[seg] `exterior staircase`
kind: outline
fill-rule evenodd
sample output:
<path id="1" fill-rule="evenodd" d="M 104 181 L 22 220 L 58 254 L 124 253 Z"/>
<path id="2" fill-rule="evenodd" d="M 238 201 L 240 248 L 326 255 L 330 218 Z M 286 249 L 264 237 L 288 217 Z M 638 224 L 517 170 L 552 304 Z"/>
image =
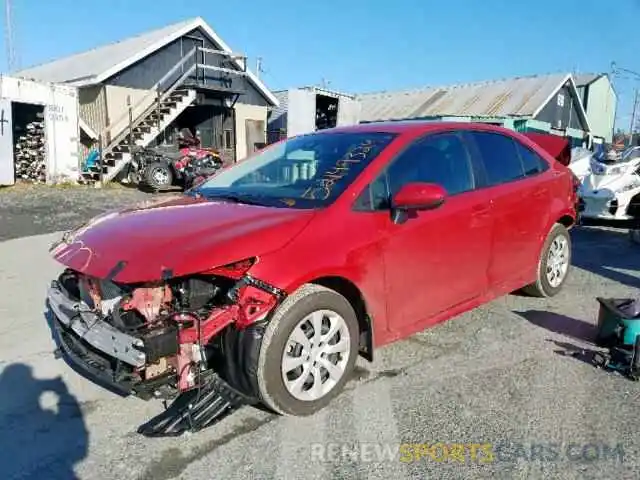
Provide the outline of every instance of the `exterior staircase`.
<path id="1" fill-rule="evenodd" d="M 196 90 L 177 88 L 165 94 L 142 114 L 111 141 L 106 147 L 101 149 L 102 153 L 102 162 L 82 173 L 84 180 L 91 182 L 101 181 L 104 183 L 112 181 L 131 160 L 131 147 L 146 147 L 161 133 L 190 105 L 196 100 Z"/>
<path id="2" fill-rule="evenodd" d="M 246 57 L 224 50 L 214 50 L 197 46 L 190 51 L 163 76 L 136 105 L 129 106 L 124 116 L 115 121 L 98 134 L 100 157 L 100 161 L 83 172 L 84 180 L 89 183 L 98 182 L 105 183 L 114 180 L 132 158 L 131 148 L 147 146 L 175 120 L 187 107 L 195 102 L 197 94 L 196 90 L 188 87 L 190 79 L 204 76 L 204 71 L 211 71 L 223 74 L 246 76 Z M 238 70 L 207 64 L 205 60 L 207 54 L 231 59 L 242 69 Z M 149 105 L 134 119 L 132 112 L 141 110 L 144 105 Z M 243 59 L 243 63 L 238 63 L 236 59 Z M 122 126 L 128 118 L 128 125 Z M 117 125 L 120 131 L 113 131 Z"/>

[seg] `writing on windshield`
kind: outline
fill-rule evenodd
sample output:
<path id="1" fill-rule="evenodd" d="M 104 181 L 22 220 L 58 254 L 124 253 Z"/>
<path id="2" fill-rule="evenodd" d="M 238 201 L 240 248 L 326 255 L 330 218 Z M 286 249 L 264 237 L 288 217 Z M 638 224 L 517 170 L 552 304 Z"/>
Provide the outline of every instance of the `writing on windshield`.
<path id="1" fill-rule="evenodd" d="M 346 156 L 338 160 L 335 165 L 322 174 L 316 181 L 316 182 L 307 188 L 302 195 L 302 198 L 314 200 L 325 200 L 329 198 L 336 183 L 348 175 L 352 164 L 356 164 L 366 160 L 369 154 L 375 145 L 373 141 L 369 139 L 350 150 Z"/>

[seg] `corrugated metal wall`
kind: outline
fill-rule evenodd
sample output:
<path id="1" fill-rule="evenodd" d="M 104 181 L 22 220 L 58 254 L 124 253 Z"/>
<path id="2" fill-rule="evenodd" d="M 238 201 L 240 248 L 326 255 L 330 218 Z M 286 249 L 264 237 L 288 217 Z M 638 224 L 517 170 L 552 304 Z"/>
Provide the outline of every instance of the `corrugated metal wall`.
<path id="1" fill-rule="evenodd" d="M 589 85 L 588 95 L 587 112 L 592 132 L 595 135 L 604 138 L 604 142 L 612 142 L 615 118 L 617 99 L 610 82 L 607 77 L 602 77 Z"/>

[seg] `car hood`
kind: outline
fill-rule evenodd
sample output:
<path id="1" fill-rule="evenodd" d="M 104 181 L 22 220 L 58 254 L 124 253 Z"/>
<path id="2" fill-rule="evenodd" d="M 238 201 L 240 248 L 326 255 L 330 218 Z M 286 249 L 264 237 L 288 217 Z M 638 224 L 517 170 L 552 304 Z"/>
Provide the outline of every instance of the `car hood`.
<path id="1" fill-rule="evenodd" d="M 305 227 L 314 215 L 314 211 L 249 205 L 181 196 L 171 199 L 99 215 L 86 224 L 68 233 L 52 250 L 53 257 L 63 265 L 91 276 L 110 279 L 117 282 L 130 283 L 155 281 L 170 276 L 176 277 L 200 272 L 250 257 L 262 255 L 282 247 Z"/>

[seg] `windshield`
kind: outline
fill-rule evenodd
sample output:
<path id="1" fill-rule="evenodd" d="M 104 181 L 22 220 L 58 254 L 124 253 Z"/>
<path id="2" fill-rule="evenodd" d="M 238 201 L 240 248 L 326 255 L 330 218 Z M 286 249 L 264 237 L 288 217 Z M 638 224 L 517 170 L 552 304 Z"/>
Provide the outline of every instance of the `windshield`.
<path id="1" fill-rule="evenodd" d="M 225 198 L 242 203 L 250 203 L 273 206 L 300 208 L 315 208 L 331 204 L 378 154 L 395 138 L 396 134 L 375 132 L 322 132 L 292 138 L 273 145 L 215 175 L 189 193 L 209 198 Z"/>
<path id="2" fill-rule="evenodd" d="M 633 160 L 639 157 L 640 157 L 640 147 L 632 147 L 623 152 L 622 156 L 622 160 L 624 161 L 628 161 Z"/>

